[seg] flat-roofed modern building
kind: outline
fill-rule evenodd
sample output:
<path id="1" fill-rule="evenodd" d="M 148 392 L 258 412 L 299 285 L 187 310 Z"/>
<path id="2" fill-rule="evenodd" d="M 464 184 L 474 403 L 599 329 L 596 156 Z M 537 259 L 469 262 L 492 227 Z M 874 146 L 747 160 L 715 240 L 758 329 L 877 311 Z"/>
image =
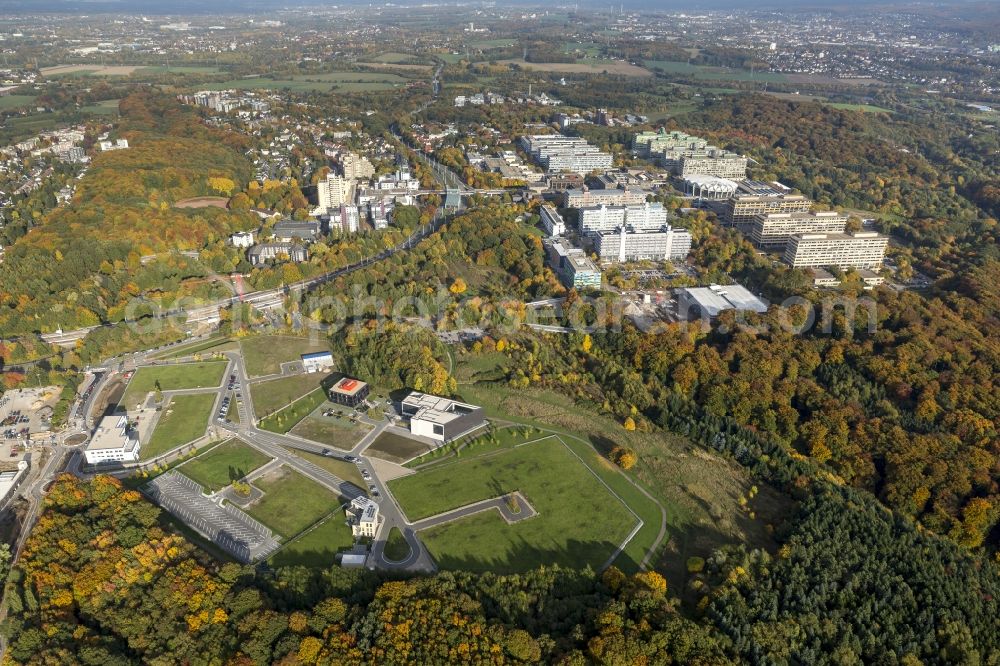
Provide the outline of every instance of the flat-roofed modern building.
<path id="1" fill-rule="evenodd" d="M 669 169 L 682 179 L 696 175 L 708 175 L 728 179 L 744 179 L 747 174 L 748 158 L 737 153 L 719 148 L 713 147 L 703 153 L 682 155 L 675 159 L 665 158 L 661 161 L 664 167 Z"/>
<path id="2" fill-rule="evenodd" d="M 803 233 L 842 233 L 849 217 L 844 213 L 833 211 L 820 211 L 822 212 L 767 213 L 756 216 L 749 235 L 753 243 L 759 248 L 769 250 L 783 250 L 792 235 Z"/>
<path id="3" fill-rule="evenodd" d="M 356 379 L 348 377 L 343 377 L 330 388 L 329 395 L 330 401 L 334 403 L 354 408 L 364 402 L 370 393 L 370 388 L 366 382 Z"/>
<path id="4" fill-rule="evenodd" d="M 601 206 L 579 209 L 579 226 L 581 233 L 592 235 L 605 231 L 611 231 L 616 230 L 623 226 L 628 226 L 638 230 L 658 230 L 667 225 L 668 212 L 660 202 L 621 206 Z"/>
<path id="5" fill-rule="evenodd" d="M 566 287 L 579 290 L 584 289 L 600 289 L 602 282 L 602 272 L 586 254 L 582 249 L 570 246 L 567 241 L 554 241 L 549 244 L 549 259 L 553 269 Z"/>
<path id="6" fill-rule="evenodd" d="M 616 231 L 599 232 L 595 238 L 595 249 L 602 262 L 618 262 L 648 260 L 661 261 L 685 259 L 691 250 L 692 241 L 690 233 L 684 229 L 677 229 L 667 226 L 660 230 L 652 231 L 638 231 L 624 226 Z"/>
<path id="7" fill-rule="evenodd" d="M 731 309 L 761 313 L 767 312 L 768 305 L 741 285 L 710 285 L 709 287 L 685 288 L 678 290 L 678 314 L 683 319 L 694 319 L 706 316 L 713 318 L 723 311 Z"/>
<path id="8" fill-rule="evenodd" d="M 308 260 L 308 251 L 303 247 L 294 243 L 282 242 L 260 244 L 253 247 L 248 251 L 248 258 L 252 266 L 257 266 L 265 263 L 270 260 L 285 259 L 295 262 L 302 262 Z"/>
<path id="9" fill-rule="evenodd" d="M 302 354 L 301 357 L 304 372 L 308 373 L 331 370 L 333 366 L 333 358 L 331 352 L 319 352 Z"/>
<path id="10" fill-rule="evenodd" d="M 481 407 L 441 397 L 413 391 L 401 403 L 402 415 L 409 418 L 411 434 L 425 437 L 442 442 L 446 442 L 478 429 L 486 424 L 485 412 Z"/>
<path id="11" fill-rule="evenodd" d="M 856 232 L 854 233 L 796 234 L 791 236 L 784 252 L 783 261 L 793 267 L 820 267 L 835 266 L 842 269 L 853 268 L 878 270 L 882 265 L 889 237 L 873 232 Z"/>
<path id="12" fill-rule="evenodd" d="M 613 166 L 613 157 L 588 143 L 584 138 L 570 137 L 558 135 L 532 135 L 521 137 L 520 142 L 523 149 L 530 154 L 535 161 L 547 171 L 552 172 L 568 171 L 580 174 L 609 169 Z"/>
<path id="13" fill-rule="evenodd" d="M 310 242 L 314 240 L 319 236 L 320 230 L 319 222 L 311 221 L 281 220 L 274 225 L 272 233 L 276 241 L 281 242 L 292 242 L 299 241 Z"/>
<path id="14" fill-rule="evenodd" d="M 633 150 L 642 157 L 650 157 L 669 151 L 687 150 L 692 151 L 704 150 L 708 147 L 708 143 L 705 139 L 687 134 L 676 130 L 667 132 L 664 127 L 657 131 L 646 131 L 636 134 L 633 138 Z"/>
<path id="15" fill-rule="evenodd" d="M 599 188 L 587 189 L 576 188 L 563 191 L 564 208 L 584 208 L 605 205 L 611 206 L 618 205 L 638 205 L 646 202 L 647 193 L 641 189 L 627 188 Z"/>
<path id="16" fill-rule="evenodd" d="M 799 213 L 811 211 L 812 201 L 803 195 L 794 193 L 787 188 L 779 188 L 773 184 L 759 183 L 755 181 L 740 183 L 736 194 L 718 204 L 719 221 L 722 226 L 735 228 L 748 236 L 755 220 L 758 215 L 774 213 Z"/>
<path id="17" fill-rule="evenodd" d="M 549 205 L 543 205 L 540 210 L 540 216 L 542 224 L 545 229 L 547 234 L 551 237 L 560 236 L 564 235 L 566 231 L 566 225 L 561 215 L 557 212 L 555 208 Z"/>
<path id="18" fill-rule="evenodd" d="M 374 538 L 378 530 L 379 522 L 379 508 L 376 502 L 364 496 L 358 496 L 352 500 L 349 506 L 345 511 L 352 529 L 352 533 L 355 538 Z"/>
<path id="19" fill-rule="evenodd" d="M 104 417 L 99 423 L 84 451 L 85 457 L 88 464 L 96 464 L 110 462 L 132 462 L 138 460 L 140 445 L 137 433 L 130 427 L 127 416 L 122 415 Z"/>
<path id="20" fill-rule="evenodd" d="M 697 175 L 710 175 L 723 178 L 740 180 L 745 178 L 748 160 L 745 156 L 711 145 L 704 139 L 677 131 L 667 132 L 662 129 L 658 132 L 643 132 L 636 135 L 633 140 L 633 150 L 642 157 L 659 159 L 662 166 L 681 178 Z"/>

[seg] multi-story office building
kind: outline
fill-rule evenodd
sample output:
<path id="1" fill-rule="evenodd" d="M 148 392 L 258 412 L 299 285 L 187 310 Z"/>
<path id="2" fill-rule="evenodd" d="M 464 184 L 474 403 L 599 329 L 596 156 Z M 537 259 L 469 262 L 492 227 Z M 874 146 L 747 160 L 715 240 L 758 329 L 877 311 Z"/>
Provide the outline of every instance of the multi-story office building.
<path id="1" fill-rule="evenodd" d="M 748 159 L 744 156 L 719 148 L 711 147 L 706 151 L 693 154 L 681 154 L 678 158 L 664 157 L 661 161 L 663 166 L 682 178 L 700 175 L 715 176 L 720 178 L 741 180 L 745 178 L 747 174 Z"/>
<path id="2" fill-rule="evenodd" d="M 877 270 L 881 267 L 889 238 L 874 232 L 854 232 L 856 233 L 796 234 L 791 236 L 785 250 L 783 260 L 792 267 L 820 267 L 835 266 L 842 269 L 852 268 Z"/>
<path id="3" fill-rule="evenodd" d="M 579 290 L 587 288 L 600 289 L 602 280 L 602 272 L 587 256 L 582 249 L 572 247 L 566 241 L 553 241 L 549 246 L 549 259 L 554 271 L 558 274 L 566 287 Z"/>
<path id="4" fill-rule="evenodd" d="M 774 184 L 747 181 L 740 183 L 737 191 L 732 197 L 714 205 L 718 213 L 720 224 L 725 227 L 733 227 L 745 234 L 749 235 L 757 215 L 776 213 L 806 213 L 812 208 L 812 201 L 803 195 L 793 193 L 790 189 Z"/>
<path id="5" fill-rule="evenodd" d="M 633 150 L 642 157 L 658 159 L 662 166 L 681 178 L 699 175 L 717 176 L 721 178 L 740 179 L 746 178 L 747 158 L 736 153 L 711 145 L 704 139 L 677 131 L 667 132 L 662 129 L 657 132 L 642 132 L 633 137 Z"/>
<path id="6" fill-rule="evenodd" d="M 843 232 L 848 219 L 846 214 L 834 211 L 824 211 L 822 212 L 773 213 L 762 214 L 755 217 L 750 233 L 750 238 L 757 247 L 767 250 L 783 250 L 792 234 L 838 233 Z"/>
<path id="7" fill-rule="evenodd" d="M 684 229 L 676 229 L 668 226 L 658 231 L 637 231 L 628 227 L 622 227 L 616 231 L 605 231 L 597 233 L 595 237 L 595 249 L 602 262 L 618 262 L 648 260 L 662 261 L 669 260 L 681 260 L 687 257 L 691 249 L 692 241 L 690 233 Z"/>
<path id="8" fill-rule="evenodd" d="M 110 462 L 132 462 L 138 460 L 140 445 L 136 431 L 130 427 L 128 419 L 125 415 L 103 417 L 89 442 L 84 450 L 84 455 L 88 464 L 96 464 Z"/>
<path id="9" fill-rule="evenodd" d="M 558 135 L 534 135 L 521 137 L 520 142 L 523 149 L 532 155 L 533 159 L 548 172 L 556 172 L 567 171 L 582 174 L 611 168 L 613 164 L 612 156 L 589 144 L 585 139 Z"/>
<path id="10" fill-rule="evenodd" d="M 682 150 L 693 151 L 705 150 L 708 146 L 707 140 L 678 131 L 667 132 L 663 127 L 658 132 L 647 131 L 636 134 L 633 140 L 633 148 L 640 156 L 651 157 L 669 151 L 678 151 Z"/>
<path id="11" fill-rule="evenodd" d="M 667 225 L 668 214 L 662 204 L 657 202 L 634 205 L 614 206 L 602 206 L 579 209 L 579 228 L 582 233 L 590 235 L 603 231 L 612 231 L 626 225 L 637 230 L 658 230 Z"/>
<path id="12" fill-rule="evenodd" d="M 564 208 L 584 208 L 605 205 L 611 206 L 620 205 L 635 205 L 645 203 L 646 199 L 646 192 L 639 189 L 625 188 L 585 189 L 576 188 L 565 190 L 563 196 Z"/>
<path id="13" fill-rule="evenodd" d="M 565 222 L 553 206 L 547 205 L 542 205 L 540 212 L 541 221 L 549 236 L 561 236 L 565 234 L 566 228 Z"/>

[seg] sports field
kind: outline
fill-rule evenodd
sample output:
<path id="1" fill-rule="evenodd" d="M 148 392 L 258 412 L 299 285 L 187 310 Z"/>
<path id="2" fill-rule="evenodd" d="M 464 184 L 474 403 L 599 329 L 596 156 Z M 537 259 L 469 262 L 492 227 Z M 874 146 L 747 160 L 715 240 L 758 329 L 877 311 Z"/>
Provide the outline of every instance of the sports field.
<path id="1" fill-rule="evenodd" d="M 141 460 L 148 460 L 198 438 L 205 434 L 216 397 L 215 393 L 176 395 L 171 398 L 161 414 L 149 442 L 141 447 L 140 456 Z"/>
<path id="2" fill-rule="evenodd" d="M 150 392 L 155 390 L 158 384 L 161 391 L 182 390 L 216 387 L 221 384 L 227 365 L 225 361 L 213 361 L 211 362 L 185 363 L 172 365 L 154 366 L 147 366 L 137 369 L 129 382 L 120 404 L 127 407 L 132 407 Z"/>
<path id="3" fill-rule="evenodd" d="M 320 387 L 322 380 L 327 376 L 321 372 L 297 375 L 251 384 L 250 389 L 255 414 L 259 417 L 264 417 L 284 407 L 295 400 Z"/>
<path id="4" fill-rule="evenodd" d="M 238 440 L 232 439 L 221 444 L 183 464 L 179 469 L 184 475 L 199 483 L 208 490 L 212 492 L 218 491 L 267 463 L 270 458 Z"/>
<path id="5" fill-rule="evenodd" d="M 247 372 L 249 376 L 256 377 L 279 373 L 281 369 L 281 363 L 299 361 L 302 354 L 331 350 L 325 339 L 311 340 L 305 337 L 273 335 L 244 338 L 240 343 Z"/>
<path id="6" fill-rule="evenodd" d="M 552 563 L 576 567 L 588 564 L 596 568 L 603 564 L 638 523 L 634 515 L 557 436 L 550 436 L 520 447 L 442 463 L 388 483 L 392 492 L 409 519 L 414 521 L 519 489 L 538 514 L 535 518 L 508 525 L 496 511 L 488 511 L 423 531 L 419 535 L 436 561 L 444 568 L 459 568 L 476 571 L 512 572 Z"/>
<path id="7" fill-rule="evenodd" d="M 341 505 L 339 498 L 331 491 L 296 472 L 283 466 L 255 480 L 253 485 L 265 493 L 263 498 L 247 510 L 249 514 L 286 539 L 293 537 L 335 510 Z"/>

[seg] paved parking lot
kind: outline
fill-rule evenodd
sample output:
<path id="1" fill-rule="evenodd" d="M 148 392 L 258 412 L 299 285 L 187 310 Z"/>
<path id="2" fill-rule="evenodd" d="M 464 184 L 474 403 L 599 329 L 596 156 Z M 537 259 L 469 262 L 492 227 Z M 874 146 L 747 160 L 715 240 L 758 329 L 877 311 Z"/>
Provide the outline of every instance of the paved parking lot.
<path id="1" fill-rule="evenodd" d="M 269 529 L 231 504 L 220 506 L 204 495 L 199 484 L 177 472 L 168 472 L 145 484 L 141 490 L 154 501 L 220 547 L 243 562 L 252 562 L 267 558 L 280 546 Z"/>
<path id="2" fill-rule="evenodd" d="M 47 432 L 50 428 L 49 420 L 59 395 L 59 387 L 43 387 L 7 391 L 0 399 L 0 439 L 23 439 L 30 433 Z"/>

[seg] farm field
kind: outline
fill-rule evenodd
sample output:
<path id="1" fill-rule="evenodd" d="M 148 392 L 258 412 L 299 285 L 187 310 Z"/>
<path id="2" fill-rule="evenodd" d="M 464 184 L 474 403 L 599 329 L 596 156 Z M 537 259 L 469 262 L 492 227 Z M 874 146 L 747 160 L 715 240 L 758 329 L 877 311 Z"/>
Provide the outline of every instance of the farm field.
<path id="1" fill-rule="evenodd" d="M 828 106 L 839 109 L 858 111 L 869 113 L 894 113 L 891 109 L 867 104 L 840 103 L 830 102 L 823 102 Z"/>
<path id="2" fill-rule="evenodd" d="M 171 398 L 161 414 L 150 439 L 140 450 L 140 459 L 148 460 L 201 437 L 207 429 L 209 418 L 213 410 L 216 397 L 214 393 L 176 395 Z"/>
<path id="3" fill-rule="evenodd" d="M 267 77 L 259 77 L 231 80 L 219 83 L 208 84 L 202 87 L 209 90 L 240 89 L 250 90 L 255 89 L 282 90 L 286 89 L 296 92 L 326 92 L 335 88 L 347 92 L 357 92 L 390 90 L 409 82 L 410 80 L 391 73 L 371 72 L 332 72 L 334 73 L 304 75 L 288 79 L 275 79 Z"/>
<path id="4" fill-rule="evenodd" d="M 33 95 L 26 95 L 13 94 L 1 97 L 0 98 L 0 110 L 8 110 L 31 105 L 37 97 Z"/>
<path id="5" fill-rule="evenodd" d="M 212 66 L 173 66 L 117 65 L 79 64 L 68 64 L 41 68 L 40 73 L 46 77 L 73 76 L 130 76 L 136 74 L 151 74 L 168 73 L 191 74 L 218 74 L 223 72 L 219 68 Z"/>
<path id="6" fill-rule="evenodd" d="M 329 346 L 325 340 L 318 340 L 312 341 L 308 338 L 291 336 L 269 335 L 245 338 L 240 343 L 247 373 L 251 378 L 280 373 L 282 363 L 300 361 L 301 354 L 323 351 L 329 351 Z"/>
<path id="7" fill-rule="evenodd" d="M 325 470 L 330 472 L 341 479 L 352 483 L 362 489 L 366 489 L 369 485 L 364 480 L 357 465 L 345 461 L 338 458 L 316 454 L 297 449 L 289 449 L 294 455 L 310 462 Z"/>
<path id="8" fill-rule="evenodd" d="M 249 384 L 254 411 L 258 418 L 263 418 L 280 409 L 297 399 L 319 388 L 326 375 L 322 373 L 309 373 Z"/>
<path id="9" fill-rule="evenodd" d="M 387 461 L 401 464 L 415 457 L 428 453 L 431 449 L 422 442 L 387 431 L 383 431 L 365 451 L 365 455 L 373 456 Z"/>
<path id="10" fill-rule="evenodd" d="M 264 497 L 245 511 L 286 539 L 292 538 L 338 508 L 341 504 L 340 500 L 332 491 L 285 467 L 281 467 L 255 480 L 253 485 L 264 492 Z"/>
<path id="11" fill-rule="evenodd" d="M 459 568 L 476 571 L 514 572 L 545 564 L 601 566 L 636 525 L 637 519 L 557 437 L 551 436 L 517 448 L 446 462 L 388 483 L 395 497 L 410 520 L 417 520 L 519 489 L 539 515 L 510 526 L 493 510 L 422 531 L 420 537 L 436 560 L 443 568 Z"/>
<path id="12" fill-rule="evenodd" d="M 582 73 L 598 74 L 605 72 L 612 74 L 631 76 L 652 76 L 651 72 L 645 68 L 621 61 L 594 59 L 587 59 L 573 63 L 541 63 L 527 62 L 522 59 L 498 60 L 499 64 L 517 64 L 523 69 L 532 69 L 545 72 Z"/>
<path id="13" fill-rule="evenodd" d="M 773 72 L 754 72 L 733 68 L 697 65 L 679 61 L 664 61 L 648 60 L 643 63 L 648 68 L 661 70 L 667 74 L 675 74 L 701 80 L 757 81 L 784 82 L 788 79 L 784 74 Z"/>
<path id="14" fill-rule="evenodd" d="M 352 423 L 347 417 L 335 418 L 312 415 L 305 418 L 292 428 L 291 433 L 309 440 L 345 451 L 349 451 L 366 433 L 370 431 L 370 427 L 361 423 Z"/>
<path id="15" fill-rule="evenodd" d="M 271 563 L 275 566 L 302 566 L 314 568 L 327 568 L 336 565 L 336 554 L 342 550 L 348 549 L 355 543 L 350 528 L 346 523 L 346 517 L 339 512 L 335 512 L 324 522 L 289 543 L 272 556 Z"/>
<path id="16" fill-rule="evenodd" d="M 146 366 L 137 369 L 129 382 L 120 404 L 129 408 L 142 399 L 150 392 L 154 391 L 158 381 L 161 391 L 184 390 L 202 388 L 217 387 L 221 384 L 227 365 L 225 361 L 212 361 L 158 366 Z"/>
<path id="17" fill-rule="evenodd" d="M 271 458 L 236 439 L 231 439 L 182 464 L 179 471 L 212 492 L 218 491 L 267 463 Z"/>
<path id="18" fill-rule="evenodd" d="M 108 99 L 91 105 L 85 106 L 79 110 L 83 113 L 88 113 L 96 115 L 101 115 L 118 116 L 120 99 Z"/>

